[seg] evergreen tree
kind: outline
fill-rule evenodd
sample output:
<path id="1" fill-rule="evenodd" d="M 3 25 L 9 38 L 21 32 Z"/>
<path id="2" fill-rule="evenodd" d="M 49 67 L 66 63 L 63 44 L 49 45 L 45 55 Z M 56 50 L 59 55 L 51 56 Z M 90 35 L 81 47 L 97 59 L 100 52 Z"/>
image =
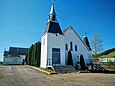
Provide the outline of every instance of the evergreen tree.
<path id="1" fill-rule="evenodd" d="M 35 64 L 33 65 L 37 66 L 37 43 L 34 44 L 35 53 L 34 51 L 35 57 Z"/>
<path id="2" fill-rule="evenodd" d="M 80 65 L 82 70 L 85 70 L 86 66 L 85 68 L 85 64 L 84 59 L 82 54 L 80 57 Z"/>
<path id="3" fill-rule="evenodd" d="M 34 45 L 32 44 L 28 51 L 26 55 L 26 59 L 24 60 L 26 60 L 26 64 L 29 65 L 36 66 L 40 67 L 40 63 L 41 51 L 41 43 L 39 42 L 35 43 Z"/>
<path id="4" fill-rule="evenodd" d="M 29 49 L 26 54 L 25 61 L 27 66 L 28 64 L 29 66 Z"/>
<path id="5" fill-rule="evenodd" d="M 33 61 L 32 58 L 33 60 L 32 55 L 33 43 L 29 50 L 29 65 L 33 66 L 31 65 L 33 65 Z"/>
<path id="6" fill-rule="evenodd" d="M 71 55 L 71 50 L 69 50 L 68 54 L 67 65 L 73 65 L 72 54 Z"/>
<path id="7" fill-rule="evenodd" d="M 36 66 L 40 67 L 40 63 L 41 51 L 41 43 L 39 42 L 37 43 L 36 44 L 36 64 L 37 62 Z"/>

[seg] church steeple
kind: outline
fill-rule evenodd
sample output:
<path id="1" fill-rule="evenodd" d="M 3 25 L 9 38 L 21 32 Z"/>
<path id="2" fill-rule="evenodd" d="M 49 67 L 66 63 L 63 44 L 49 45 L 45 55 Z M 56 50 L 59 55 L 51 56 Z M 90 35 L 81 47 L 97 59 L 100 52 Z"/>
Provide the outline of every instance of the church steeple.
<path id="1" fill-rule="evenodd" d="M 54 8 L 54 3 L 53 1 L 52 6 L 49 14 L 49 18 L 48 21 L 53 21 L 57 22 L 55 9 Z"/>
<path id="2" fill-rule="evenodd" d="M 56 33 L 60 34 L 63 34 L 61 30 L 60 26 L 56 18 L 56 13 L 54 7 L 54 3 L 52 3 L 52 6 L 50 11 L 49 16 L 48 22 L 46 28 L 45 33 L 48 32 L 49 33 L 53 33 L 58 34 Z"/>

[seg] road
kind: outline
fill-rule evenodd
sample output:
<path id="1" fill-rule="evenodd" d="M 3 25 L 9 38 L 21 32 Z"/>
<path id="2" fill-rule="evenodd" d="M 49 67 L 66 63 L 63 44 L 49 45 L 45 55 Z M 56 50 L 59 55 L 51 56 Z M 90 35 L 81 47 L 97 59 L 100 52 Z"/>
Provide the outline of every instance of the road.
<path id="1" fill-rule="evenodd" d="M 111 74 L 95 73 L 76 73 L 62 74 L 48 75 L 33 69 L 26 66 L 0 66 L 0 86 L 115 86 L 115 74 Z"/>

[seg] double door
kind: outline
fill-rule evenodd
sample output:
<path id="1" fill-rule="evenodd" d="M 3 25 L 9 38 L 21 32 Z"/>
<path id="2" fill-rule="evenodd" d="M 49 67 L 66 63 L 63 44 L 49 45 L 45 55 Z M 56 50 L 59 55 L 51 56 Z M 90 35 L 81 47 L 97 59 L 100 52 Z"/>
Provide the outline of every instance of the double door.
<path id="1" fill-rule="evenodd" d="M 60 63 L 60 48 L 52 48 L 52 61 L 53 65 L 59 65 Z"/>

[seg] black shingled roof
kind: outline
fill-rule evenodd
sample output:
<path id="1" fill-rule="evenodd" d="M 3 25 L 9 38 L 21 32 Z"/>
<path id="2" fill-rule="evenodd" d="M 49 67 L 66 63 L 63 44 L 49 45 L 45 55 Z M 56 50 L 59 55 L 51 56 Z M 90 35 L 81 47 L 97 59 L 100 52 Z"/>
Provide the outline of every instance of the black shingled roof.
<path id="1" fill-rule="evenodd" d="M 46 32 L 55 33 L 63 34 L 60 27 L 59 23 L 51 21 L 50 20 L 47 24 L 45 32 L 46 34 Z"/>
<path id="2" fill-rule="evenodd" d="M 2 56 L 8 56 L 9 55 L 9 51 L 4 51 L 4 55 Z"/>
<path id="3" fill-rule="evenodd" d="M 85 43 L 89 48 L 91 51 L 91 48 L 87 37 L 85 35 L 84 40 Z"/>
<path id="4" fill-rule="evenodd" d="M 28 49 L 29 48 L 20 48 L 14 47 L 10 47 L 9 52 L 10 55 L 26 55 L 26 53 Z"/>

